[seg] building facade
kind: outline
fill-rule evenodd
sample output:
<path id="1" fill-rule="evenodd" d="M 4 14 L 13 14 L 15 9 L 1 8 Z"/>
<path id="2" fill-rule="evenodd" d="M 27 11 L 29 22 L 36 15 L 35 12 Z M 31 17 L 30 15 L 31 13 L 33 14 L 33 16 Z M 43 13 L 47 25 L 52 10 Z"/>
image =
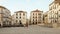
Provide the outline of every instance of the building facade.
<path id="1" fill-rule="evenodd" d="M 15 12 L 12 16 L 12 24 L 15 25 L 25 25 L 27 22 L 27 12 L 22 11 L 19 11 Z"/>
<path id="2" fill-rule="evenodd" d="M 39 24 L 43 23 L 43 11 L 41 11 L 37 9 L 38 10 L 31 11 L 30 16 L 30 20 L 31 24 Z"/>
<path id="3" fill-rule="evenodd" d="M 10 11 L 6 8 L 2 6 L 0 6 L 0 26 L 10 26 L 11 24 L 11 15 Z"/>
<path id="4" fill-rule="evenodd" d="M 58 0 L 56 0 L 52 2 L 49 6 L 49 16 L 48 14 L 49 18 L 49 23 L 59 23 L 60 17 L 60 1 Z"/>
<path id="5" fill-rule="evenodd" d="M 49 6 L 48 18 L 49 23 L 48 21 L 48 23 L 54 24 L 53 25 L 55 28 L 59 22 L 60 24 L 60 0 L 54 0 Z M 56 26 L 55 27 L 55 25 L 56 25 Z"/>
<path id="6" fill-rule="evenodd" d="M 44 24 L 48 24 L 48 11 L 44 13 L 43 16 L 43 20 Z"/>

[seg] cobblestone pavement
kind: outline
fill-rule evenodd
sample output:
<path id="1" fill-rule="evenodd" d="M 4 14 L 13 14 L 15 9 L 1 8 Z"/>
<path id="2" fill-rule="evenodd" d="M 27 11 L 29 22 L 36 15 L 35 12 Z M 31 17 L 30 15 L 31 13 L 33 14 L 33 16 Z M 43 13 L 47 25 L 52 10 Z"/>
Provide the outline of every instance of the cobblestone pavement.
<path id="1" fill-rule="evenodd" d="M 9 27 L 5 28 L 0 28 L 0 34 L 60 34 L 60 29 L 52 28 L 42 27 L 35 25 L 31 26 L 33 25 L 29 26 L 28 28 L 26 27 L 11 27 L 7 28 Z"/>

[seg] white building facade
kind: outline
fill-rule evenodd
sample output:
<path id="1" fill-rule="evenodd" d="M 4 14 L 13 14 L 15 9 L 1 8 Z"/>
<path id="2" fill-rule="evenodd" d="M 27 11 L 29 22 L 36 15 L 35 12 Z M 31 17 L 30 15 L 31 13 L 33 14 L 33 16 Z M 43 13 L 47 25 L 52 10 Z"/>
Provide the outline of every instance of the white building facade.
<path id="1" fill-rule="evenodd" d="M 19 11 L 15 12 L 12 16 L 12 21 L 13 19 L 12 24 L 15 25 L 22 25 L 20 24 L 25 25 L 27 21 L 27 12 L 22 11 Z"/>
<path id="2" fill-rule="evenodd" d="M 49 17 L 48 21 L 49 19 L 49 23 L 59 23 L 60 17 L 60 1 L 58 0 L 56 0 L 52 2 L 49 6 L 48 19 Z"/>
<path id="3" fill-rule="evenodd" d="M 10 26 L 11 24 L 11 12 L 6 8 L 2 6 L 0 6 L 0 25 L 3 26 Z"/>
<path id="4" fill-rule="evenodd" d="M 37 10 L 32 11 L 30 14 L 30 20 L 31 24 L 39 24 L 43 23 L 43 11 L 41 11 L 37 9 Z"/>

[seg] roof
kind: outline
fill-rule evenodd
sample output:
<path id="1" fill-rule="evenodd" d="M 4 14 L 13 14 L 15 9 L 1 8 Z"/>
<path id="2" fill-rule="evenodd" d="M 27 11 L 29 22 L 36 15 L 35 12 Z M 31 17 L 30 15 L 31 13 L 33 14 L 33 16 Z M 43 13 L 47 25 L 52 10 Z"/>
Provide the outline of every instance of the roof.
<path id="1" fill-rule="evenodd" d="M 6 9 L 4 6 L 0 6 L 0 8 L 2 8 Z"/>
<path id="2" fill-rule="evenodd" d="M 53 4 L 55 1 L 54 1 L 50 4 L 49 5 L 49 6 Z"/>
<path id="3" fill-rule="evenodd" d="M 3 6 L 0 6 L 0 8 L 7 9 L 10 13 L 10 9 L 9 11 L 6 7 Z"/>
<path id="4" fill-rule="evenodd" d="M 55 0 L 56 3 L 60 3 L 60 0 Z"/>
<path id="5" fill-rule="evenodd" d="M 37 9 L 30 12 L 44 12 Z"/>
<path id="6" fill-rule="evenodd" d="M 28 13 L 24 11 L 16 11 L 18 12 L 14 12 L 17 13 Z"/>
<path id="7" fill-rule="evenodd" d="M 52 2 L 49 6 L 53 4 L 53 3 L 57 4 L 55 3 L 60 3 L 60 0 L 56 0 Z"/>

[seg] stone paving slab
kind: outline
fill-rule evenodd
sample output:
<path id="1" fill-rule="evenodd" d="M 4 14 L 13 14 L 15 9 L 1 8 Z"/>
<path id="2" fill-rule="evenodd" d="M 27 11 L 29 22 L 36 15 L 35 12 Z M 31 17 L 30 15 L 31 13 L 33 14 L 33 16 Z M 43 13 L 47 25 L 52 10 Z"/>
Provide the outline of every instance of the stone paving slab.
<path id="1" fill-rule="evenodd" d="M 27 27 L 29 28 L 25 27 L 16 27 L 4 28 L 0 28 L 0 34 L 60 34 L 60 29 L 52 28 L 41 27 L 36 25 L 32 25 L 32 26 Z"/>

